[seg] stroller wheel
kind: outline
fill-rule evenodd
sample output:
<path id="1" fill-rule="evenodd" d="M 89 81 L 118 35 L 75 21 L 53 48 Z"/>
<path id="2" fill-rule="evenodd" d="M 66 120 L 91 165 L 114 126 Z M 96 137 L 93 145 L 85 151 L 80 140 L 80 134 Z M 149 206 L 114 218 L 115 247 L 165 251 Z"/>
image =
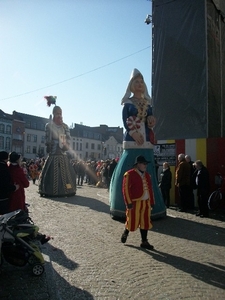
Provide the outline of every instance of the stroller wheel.
<path id="1" fill-rule="evenodd" d="M 36 264 L 32 267 L 32 271 L 35 276 L 39 276 L 43 274 L 44 270 L 44 267 L 40 264 Z"/>

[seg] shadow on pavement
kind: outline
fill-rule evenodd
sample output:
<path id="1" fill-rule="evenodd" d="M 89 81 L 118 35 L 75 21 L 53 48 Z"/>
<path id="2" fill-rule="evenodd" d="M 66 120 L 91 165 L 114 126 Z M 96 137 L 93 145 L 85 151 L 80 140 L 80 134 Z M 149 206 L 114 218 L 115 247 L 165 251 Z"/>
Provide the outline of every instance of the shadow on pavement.
<path id="1" fill-rule="evenodd" d="M 61 202 L 70 204 L 88 207 L 93 210 L 109 214 L 110 212 L 110 210 L 109 205 L 108 205 L 104 203 L 99 200 L 97 200 L 94 198 L 85 197 L 77 195 L 76 196 L 60 198 L 48 198 L 49 201 Z"/>
<path id="2" fill-rule="evenodd" d="M 51 245 L 52 244 L 47 244 L 44 248 L 43 246 L 42 252 L 47 255 L 51 258 L 51 261 L 53 261 L 62 266 L 70 270 L 75 270 L 79 265 L 75 262 L 68 258 L 62 250 L 58 248 Z"/>
<path id="3" fill-rule="evenodd" d="M 88 292 L 80 287 L 73 286 L 69 283 L 62 277 L 59 274 L 52 266 L 52 261 L 53 261 L 67 269 L 72 271 L 79 267 L 79 265 L 67 257 L 64 252 L 60 249 L 55 247 L 50 244 L 48 244 L 44 247 L 42 252 L 46 254 L 50 259 L 47 263 L 48 268 L 46 268 L 46 273 L 48 289 L 50 295 L 51 295 L 50 299 L 55 300 L 80 299 L 78 300 L 85 299 L 90 300 L 94 299 L 92 295 Z"/>
<path id="4" fill-rule="evenodd" d="M 177 269 L 189 274 L 195 278 L 195 279 L 200 280 L 206 283 L 221 289 L 225 289 L 225 283 L 224 279 L 225 277 L 225 273 L 224 266 L 220 266 L 212 264 L 213 263 L 208 262 L 208 265 L 186 259 L 185 258 L 169 254 L 161 251 L 155 250 L 150 251 L 136 246 L 130 245 L 125 245 L 128 247 L 140 250 L 151 256 L 154 259 L 161 263 L 167 264 Z"/>
<path id="5" fill-rule="evenodd" d="M 153 221 L 153 227 L 151 231 L 158 232 L 162 234 L 173 236 L 175 237 L 202 243 L 216 245 L 225 247 L 225 229 L 217 226 L 206 224 L 195 222 L 191 220 L 188 220 L 177 217 L 176 218 L 168 216 L 166 218 L 155 221 Z"/>

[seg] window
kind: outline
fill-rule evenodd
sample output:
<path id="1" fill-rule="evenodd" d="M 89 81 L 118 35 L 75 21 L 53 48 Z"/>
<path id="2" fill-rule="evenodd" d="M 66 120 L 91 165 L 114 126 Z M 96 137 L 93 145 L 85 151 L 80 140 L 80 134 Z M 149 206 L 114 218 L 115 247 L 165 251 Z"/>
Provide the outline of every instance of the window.
<path id="1" fill-rule="evenodd" d="M 86 142 L 86 149 L 88 149 L 88 142 Z"/>
<path id="2" fill-rule="evenodd" d="M 11 147 L 10 146 L 10 138 L 8 137 L 6 138 L 6 142 L 5 146 L 6 150 L 8 150 L 9 151 Z"/>
<path id="3" fill-rule="evenodd" d="M 12 126 L 8 125 L 6 127 L 6 134 L 11 134 L 11 127 Z"/>
<path id="4" fill-rule="evenodd" d="M 40 147 L 40 152 L 43 157 L 44 154 L 44 147 Z"/>
<path id="5" fill-rule="evenodd" d="M 101 150 L 101 144 L 98 144 L 97 146 L 97 150 Z"/>
<path id="6" fill-rule="evenodd" d="M 32 135 L 34 134 L 30 135 L 32 134 L 27 134 L 27 141 L 32 142 L 37 142 L 37 135 Z"/>
<path id="7" fill-rule="evenodd" d="M 100 140 L 100 134 L 96 133 L 94 135 L 94 139 Z"/>
<path id="8" fill-rule="evenodd" d="M 37 147 L 35 146 L 33 146 L 33 152 L 31 153 L 36 154 L 37 152 Z"/>
<path id="9" fill-rule="evenodd" d="M 30 146 L 27 146 L 27 151 L 25 152 L 30 153 L 31 151 L 31 150 Z"/>
<path id="10" fill-rule="evenodd" d="M 91 145 L 91 149 L 94 150 L 95 148 L 95 144 L 93 142 Z"/>
<path id="11" fill-rule="evenodd" d="M 4 131 L 5 127 L 4 124 L 0 124 L 0 133 L 4 133 Z"/>
<path id="12" fill-rule="evenodd" d="M 75 152 L 75 142 L 73 142 L 73 149 Z"/>
<path id="13" fill-rule="evenodd" d="M 37 129 L 37 123 L 35 122 L 32 123 L 32 128 L 35 129 Z"/>
<path id="14" fill-rule="evenodd" d="M 27 121 L 25 127 L 30 128 L 31 128 L 31 122 L 29 121 Z"/>
<path id="15" fill-rule="evenodd" d="M 79 145 L 78 141 L 76 144 L 76 149 L 78 152 Z"/>
<path id="16" fill-rule="evenodd" d="M 41 143 L 45 143 L 45 136 L 42 136 L 41 139 Z"/>
<path id="17" fill-rule="evenodd" d="M 2 136 L 0 136 L 0 149 L 4 149 L 4 137 Z"/>
<path id="18" fill-rule="evenodd" d="M 80 151 L 82 151 L 82 143 L 80 143 Z"/>
<path id="19" fill-rule="evenodd" d="M 93 137 L 93 133 L 92 132 L 88 132 L 88 138 L 92 139 Z"/>

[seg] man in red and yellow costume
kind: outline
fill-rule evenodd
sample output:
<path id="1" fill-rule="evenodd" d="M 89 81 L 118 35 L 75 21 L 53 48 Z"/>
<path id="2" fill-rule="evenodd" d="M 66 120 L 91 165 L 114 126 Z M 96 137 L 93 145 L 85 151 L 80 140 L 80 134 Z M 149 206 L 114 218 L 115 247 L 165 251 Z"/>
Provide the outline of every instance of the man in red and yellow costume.
<path id="1" fill-rule="evenodd" d="M 142 241 L 140 247 L 152 250 L 155 248 L 151 245 L 150 245 L 147 239 L 148 230 L 152 228 L 151 217 L 151 210 L 155 203 L 153 191 L 151 178 L 150 174 L 146 172 L 147 164 L 149 163 L 144 156 L 137 156 L 134 164 L 134 168 L 129 170 L 124 174 L 122 190 L 125 204 L 126 206 L 126 218 L 125 229 L 121 237 L 121 242 L 124 243 L 126 242 L 128 235 L 130 231 L 136 231 L 139 227 Z"/>

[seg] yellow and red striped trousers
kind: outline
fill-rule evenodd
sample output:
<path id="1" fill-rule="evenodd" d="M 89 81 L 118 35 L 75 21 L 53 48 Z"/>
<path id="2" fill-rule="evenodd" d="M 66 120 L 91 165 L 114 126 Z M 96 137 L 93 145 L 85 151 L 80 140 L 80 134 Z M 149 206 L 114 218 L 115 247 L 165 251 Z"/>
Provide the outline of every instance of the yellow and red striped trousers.
<path id="1" fill-rule="evenodd" d="M 126 212 L 126 220 L 125 227 L 130 231 L 134 231 L 138 229 L 138 228 L 147 230 L 152 228 L 152 223 L 150 218 L 151 216 L 151 209 L 150 200 L 136 200 L 138 201 L 133 201 L 132 204 L 133 205 L 132 209 L 127 209 Z"/>

